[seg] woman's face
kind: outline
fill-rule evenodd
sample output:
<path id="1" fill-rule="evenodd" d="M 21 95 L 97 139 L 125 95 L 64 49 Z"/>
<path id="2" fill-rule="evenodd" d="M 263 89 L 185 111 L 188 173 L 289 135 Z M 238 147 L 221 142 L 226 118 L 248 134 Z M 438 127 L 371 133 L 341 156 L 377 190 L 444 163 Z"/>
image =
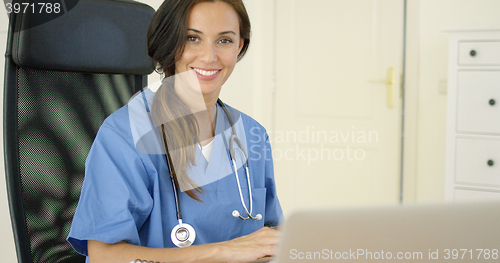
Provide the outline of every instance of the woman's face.
<path id="1" fill-rule="evenodd" d="M 204 2 L 196 4 L 192 9 L 188 17 L 188 37 L 184 51 L 179 61 L 176 62 L 176 74 L 182 73 L 191 70 L 191 74 L 181 74 L 184 75 L 195 76 L 200 86 L 203 95 L 212 94 L 218 96 L 221 87 L 229 77 L 233 70 L 237 61 L 237 57 L 243 45 L 243 39 L 240 39 L 239 24 L 239 18 L 235 10 L 230 5 L 220 1 L 214 2 Z M 191 79 L 188 83 L 192 83 Z"/>

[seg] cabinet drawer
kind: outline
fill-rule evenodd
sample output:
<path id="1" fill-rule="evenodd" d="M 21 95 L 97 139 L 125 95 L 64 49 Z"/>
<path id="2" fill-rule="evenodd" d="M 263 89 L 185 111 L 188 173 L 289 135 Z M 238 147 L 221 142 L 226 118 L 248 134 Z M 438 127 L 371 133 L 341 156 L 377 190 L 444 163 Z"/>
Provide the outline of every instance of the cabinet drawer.
<path id="1" fill-rule="evenodd" d="M 500 192 L 483 191 L 477 190 L 476 190 L 455 189 L 454 194 L 454 200 L 459 202 L 468 201 L 466 202 L 475 201 L 487 201 L 500 200 Z"/>
<path id="2" fill-rule="evenodd" d="M 455 165 L 456 169 L 455 176 L 455 181 L 458 183 L 475 185 L 494 186 L 500 186 L 500 140 L 472 139 L 457 138 L 456 143 L 456 161 Z"/>
<path id="3" fill-rule="evenodd" d="M 500 134 L 500 71 L 458 71 L 458 78 L 457 105 L 457 132 L 463 132 L 492 133 Z"/>
<path id="4" fill-rule="evenodd" d="M 465 41 L 459 42 L 459 54 L 458 61 L 459 65 L 500 65 L 500 40 L 498 41 Z"/>

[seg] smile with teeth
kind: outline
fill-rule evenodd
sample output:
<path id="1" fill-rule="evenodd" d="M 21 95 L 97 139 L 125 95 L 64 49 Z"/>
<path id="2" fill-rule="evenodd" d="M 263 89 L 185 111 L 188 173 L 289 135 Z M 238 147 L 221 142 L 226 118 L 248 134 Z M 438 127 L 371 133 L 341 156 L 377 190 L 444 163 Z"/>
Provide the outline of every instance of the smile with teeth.
<path id="1" fill-rule="evenodd" d="M 205 76 L 211 76 L 217 73 L 219 70 L 210 71 L 200 70 L 202 69 L 193 68 L 193 70 L 194 70 L 199 74 Z"/>

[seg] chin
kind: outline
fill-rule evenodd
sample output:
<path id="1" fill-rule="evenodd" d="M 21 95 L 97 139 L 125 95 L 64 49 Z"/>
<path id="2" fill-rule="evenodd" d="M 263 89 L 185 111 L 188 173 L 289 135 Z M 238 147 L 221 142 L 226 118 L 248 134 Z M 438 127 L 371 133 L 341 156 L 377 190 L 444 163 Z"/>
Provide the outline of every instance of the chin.
<path id="1" fill-rule="evenodd" d="M 220 91 L 222 86 L 225 83 L 218 81 L 216 82 L 204 83 L 200 81 L 200 87 L 203 94 L 208 94 Z"/>

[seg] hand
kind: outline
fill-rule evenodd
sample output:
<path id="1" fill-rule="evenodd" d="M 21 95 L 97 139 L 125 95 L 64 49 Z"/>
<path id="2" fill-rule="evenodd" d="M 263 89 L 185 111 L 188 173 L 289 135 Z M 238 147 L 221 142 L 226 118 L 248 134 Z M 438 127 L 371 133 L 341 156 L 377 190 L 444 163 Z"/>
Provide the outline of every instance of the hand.
<path id="1" fill-rule="evenodd" d="M 223 247 L 223 252 L 228 262 L 251 262 L 260 258 L 275 255 L 276 250 L 279 239 L 279 231 L 268 227 L 264 227 L 251 234 L 234 239 L 219 244 Z"/>
<path id="2" fill-rule="evenodd" d="M 109 244 L 94 240 L 88 240 L 88 250 L 90 262 L 129 262 L 138 259 L 148 259 L 148 262 L 231 262 L 239 263 L 246 262 L 252 262 L 258 259 L 275 254 L 276 249 L 279 238 L 279 231 L 268 227 L 264 227 L 251 234 L 227 241 L 218 243 L 213 243 L 201 245 L 196 245 L 183 248 L 165 248 L 161 249 L 132 245 L 123 241 L 115 244 Z"/>

